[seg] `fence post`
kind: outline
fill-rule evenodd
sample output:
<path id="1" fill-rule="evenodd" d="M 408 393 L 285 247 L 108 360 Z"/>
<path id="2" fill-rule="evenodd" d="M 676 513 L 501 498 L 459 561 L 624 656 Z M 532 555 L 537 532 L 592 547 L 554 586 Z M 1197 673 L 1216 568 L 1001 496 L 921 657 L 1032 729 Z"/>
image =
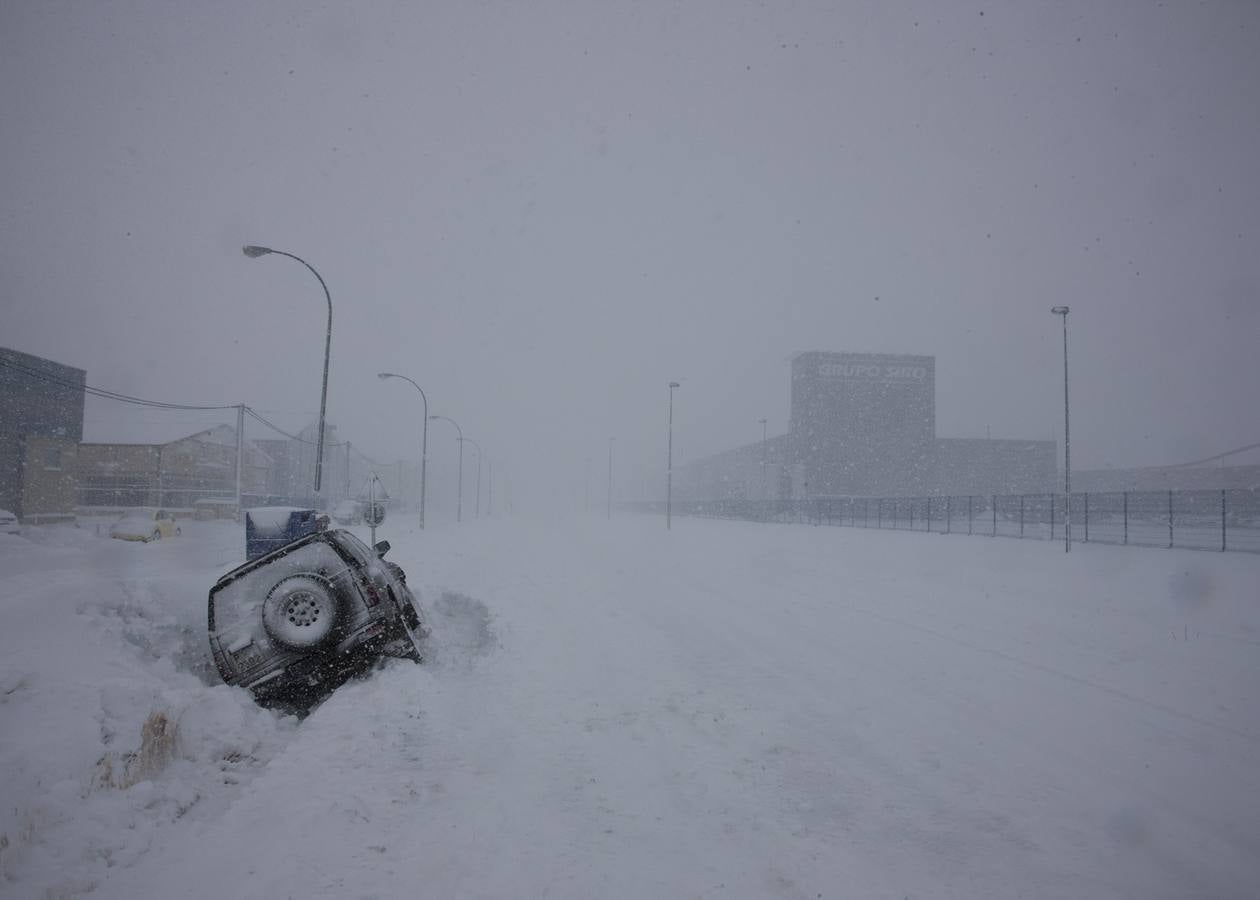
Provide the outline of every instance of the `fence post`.
<path id="1" fill-rule="evenodd" d="M 1023 538 L 1025 529 L 1024 519 L 1025 495 L 1021 494 L 1020 497 L 1020 537 Z"/>
<path id="2" fill-rule="evenodd" d="M 932 530 L 931 523 L 932 521 L 931 517 L 933 498 L 929 496 L 927 499 L 926 525 L 926 529 L 930 534 Z"/>
<path id="3" fill-rule="evenodd" d="M 909 530 L 914 531 L 914 499 L 913 497 L 909 499 Z"/>
<path id="4" fill-rule="evenodd" d="M 1226 551 L 1227 547 L 1226 516 L 1226 490 L 1222 488 L 1221 495 L 1221 524 L 1222 544 L 1221 548 L 1222 552 Z"/>
<path id="5" fill-rule="evenodd" d="M 1123 511 L 1124 533 L 1123 543 L 1127 546 L 1128 540 L 1128 493 L 1126 490 L 1123 494 Z"/>
<path id="6" fill-rule="evenodd" d="M 869 528 L 869 498 L 864 498 L 864 517 L 863 528 Z"/>
<path id="7" fill-rule="evenodd" d="M 1168 506 L 1169 528 L 1169 548 L 1171 549 L 1174 545 L 1173 522 L 1173 494 L 1172 490 L 1168 490 Z"/>
<path id="8" fill-rule="evenodd" d="M 952 496 L 947 495 L 946 502 L 946 526 L 945 533 L 951 533 L 952 527 Z"/>
<path id="9" fill-rule="evenodd" d="M 877 498 L 877 528 L 882 530 L 882 502 L 883 498 Z"/>
<path id="10" fill-rule="evenodd" d="M 969 494 L 967 498 L 968 502 L 968 535 L 973 535 L 973 498 Z"/>
<path id="11" fill-rule="evenodd" d="M 1050 518 L 1051 532 L 1050 539 L 1052 542 L 1055 538 L 1055 495 L 1053 492 L 1050 496 Z"/>
<path id="12" fill-rule="evenodd" d="M 996 525 L 997 512 L 996 495 L 991 495 L 992 515 L 992 536 L 997 536 Z"/>

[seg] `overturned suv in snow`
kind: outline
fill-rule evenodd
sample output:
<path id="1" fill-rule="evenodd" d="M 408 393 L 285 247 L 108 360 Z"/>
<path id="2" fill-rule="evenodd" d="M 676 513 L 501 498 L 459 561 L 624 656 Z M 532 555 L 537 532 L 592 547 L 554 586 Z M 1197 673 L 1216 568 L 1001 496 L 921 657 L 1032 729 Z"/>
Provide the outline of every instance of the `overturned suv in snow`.
<path id="1" fill-rule="evenodd" d="M 222 576 L 210 590 L 208 612 L 209 639 L 214 661 L 225 683 L 248 688 L 262 705 L 308 707 L 353 675 L 367 671 L 384 656 L 422 661 L 421 641 L 427 634 L 401 567 L 383 558 L 390 545 L 382 540 L 373 550 L 348 531 L 319 529 L 315 530 L 251 560 Z"/>

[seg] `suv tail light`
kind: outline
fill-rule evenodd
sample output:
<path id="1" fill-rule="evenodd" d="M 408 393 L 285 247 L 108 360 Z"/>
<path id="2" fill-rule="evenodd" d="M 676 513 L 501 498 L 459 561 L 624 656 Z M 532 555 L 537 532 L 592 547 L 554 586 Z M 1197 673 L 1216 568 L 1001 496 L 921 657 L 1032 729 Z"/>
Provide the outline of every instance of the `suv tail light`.
<path id="1" fill-rule="evenodd" d="M 371 577 L 364 577 L 363 582 L 365 605 L 370 608 L 378 605 L 381 601 L 381 597 Z"/>

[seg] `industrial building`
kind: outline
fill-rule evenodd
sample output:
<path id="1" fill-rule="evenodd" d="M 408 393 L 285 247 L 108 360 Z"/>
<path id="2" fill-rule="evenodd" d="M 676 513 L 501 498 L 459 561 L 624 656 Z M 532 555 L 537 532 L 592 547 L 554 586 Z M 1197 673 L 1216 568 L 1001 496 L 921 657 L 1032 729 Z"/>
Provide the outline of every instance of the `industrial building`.
<path id="1" fill-rule="evenodd" d="M 153 443 L 82 443 L 79 448 L 79 506 L 93 508 L 152 506 L 191 509 L 200 501 L 234 499 L 236 490 L 237 445 L 235 428 L 223 424 L 191 434 L 182 435 L 172 440 Z M 262 496 L 271 462 L 264 452 L 247 441 L 242 449 L 241 490 L 244 495 Z"/>
<path id="2" fill-rule="evenodd" d="M 936 436 L 935 391 L 935 357 L 915 355 L 837 353 L 813 351 L 796 354 L 791 363 L 790 425 L 788 434 L 738 448 L 677 468 L 678 496 L 694 500 L 838 497 L 883 497 L 1054 491 L 1057 476 L 1056 445 L 1053 441 L 987 439 L 943 439 Z"/>
<path id="3" fill-rule="evenodd" d="M 77 450 L 83 432 L 85 371 L 26 353 L 0 347 L 0 508 L 10 510 L 26 523 L 73 519 L 75 502 Z"/>

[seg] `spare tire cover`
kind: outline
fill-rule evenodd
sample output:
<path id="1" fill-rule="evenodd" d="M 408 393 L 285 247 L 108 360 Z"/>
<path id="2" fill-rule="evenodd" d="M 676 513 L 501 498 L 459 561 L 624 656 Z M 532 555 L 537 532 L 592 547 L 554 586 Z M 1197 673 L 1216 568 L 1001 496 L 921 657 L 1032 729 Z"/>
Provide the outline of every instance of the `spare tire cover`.
<path id="1" fill-rule="evenodd" d="M 263 622 L 268 635 L 279 645 L 293 649 L 314 649 L 326 643 L 333 633 L 340 613 L 336 592 L 326 580 L 313 575 L 294 575 L 281 580 L 269 593 L 263 605 Z"/>

